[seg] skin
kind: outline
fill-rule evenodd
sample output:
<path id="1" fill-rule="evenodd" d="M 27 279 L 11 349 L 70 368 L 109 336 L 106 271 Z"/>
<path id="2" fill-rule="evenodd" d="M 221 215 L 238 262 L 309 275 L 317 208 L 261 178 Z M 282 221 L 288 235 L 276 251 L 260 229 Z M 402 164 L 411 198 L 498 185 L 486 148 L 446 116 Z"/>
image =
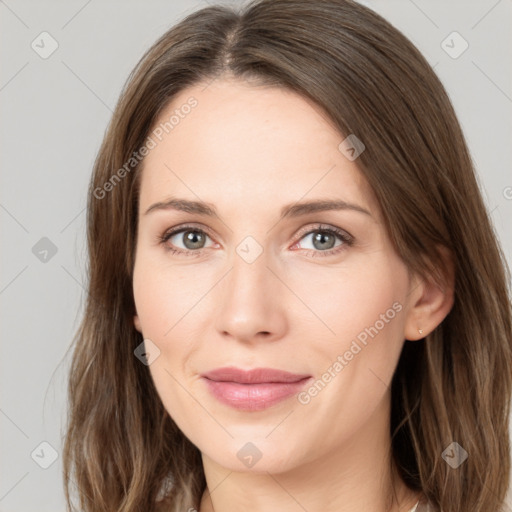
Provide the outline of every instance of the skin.
<path id="1" fill-rule="evenodd" d="M 422 339 L 444 319 L 453 304 L 452 290 L 411 276 L 389 242 L 376 199 L 355 162 L 348 159 L 337 149 L 343 138 L 317 105 L 288 90 L 254 85 L 223 76 L 207 86 L 199 84 L 184 90 L 169 104 L 156 124 L 164 121 L 192 95 L 199 103 L 145 158 L 139 200 L 139 224 L 133 284 L 136 308 L 135 327 L 161 351 L 149 368 L 162 402 L 180 429 L 201 450 L 207 485 L 199 512 L 265 511 L 384 512 L 390 510 L 408 511 L 420 497 L 390 472 L 390 384 L 404 341 Z M 216 401 L 200 378 L 202 372 L 228 365 L 244 368 L 271 367 L 320 378 L 366 327 L 373 325 L 396 302 L 402 309 L 305 405 L 293 397 L 262 411 L 242 412 Z M 282 206 L 318 198 L 341 199 L 367 209 L 370 215 L 351 210 L 324 211 L 278 220 Z M 206 201 L 217 209 L 219 218 L 169 209 L 144 213 L 151 205 L 172 197 Z M 181 232 L 162 244 L 157 236 L 186 223 L 197 229 L 208 229 L 201 254 L 172 254 L 166 247 L 198 252 Z M 336 237 L 330 248 L 343 249 L 336 254 L 324 255 L 325 247 L 314 244 L 313 233 L 319 223 L 346 231 L 355 239 L 351 246 Z M 264 251 L 250 264 L 235 249 L 249 235 Z M 256 445 L 263 457 L 249 469 L 236 455 L 248 441 Z M 398 505 L 389 503 L 392 482 L 398 493 Z M 254 245 L 247 248 L 254 255 Z"/>

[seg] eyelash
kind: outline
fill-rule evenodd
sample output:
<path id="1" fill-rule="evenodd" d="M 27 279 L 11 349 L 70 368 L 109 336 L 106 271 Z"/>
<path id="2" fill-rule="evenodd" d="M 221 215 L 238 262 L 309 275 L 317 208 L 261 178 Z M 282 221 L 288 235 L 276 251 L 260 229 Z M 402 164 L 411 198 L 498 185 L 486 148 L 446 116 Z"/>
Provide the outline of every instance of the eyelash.
<path id="1" fill-rule="evenodd" d="M 296 243 L 306 236 L 318 232 L 325 232 L 337 236 L 343 243 L 335 248 L 323 251 L 311 249 L 309 251 L 313 254 L 307 254 L 314 257 L 318 256 L 319 252 L 322 256 L 329 256 L 340 252 L 353 245 L 354 241 L 353 237 L 346 232 L 332 226 L 327 226 L 319 224 L 314 228 L 301 234 Z M 159 244 L 165 245 L 165 248 L 173 254 L 179 254 L 187 256 L 200 256 L 205 248 L 196 250 L 183 250 L 170 247 L 167 243 L 170 238 L 177 234 L 188 231 L 192 231 L 205 234 L 211 237 L 209 230 L 199 228 L 192 225 L 185 225 L 165 232 L 161 235 L 156 236 Z"/>

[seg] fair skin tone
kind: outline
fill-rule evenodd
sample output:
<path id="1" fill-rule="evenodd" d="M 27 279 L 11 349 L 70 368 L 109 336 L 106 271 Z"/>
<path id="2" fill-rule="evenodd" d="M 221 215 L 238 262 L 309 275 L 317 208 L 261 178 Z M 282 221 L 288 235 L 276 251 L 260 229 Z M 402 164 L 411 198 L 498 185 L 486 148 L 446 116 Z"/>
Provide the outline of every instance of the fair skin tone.
<path id="1" fill-rule="evenodd" d="M 207 485 L 199 512 L 279 511 L 367 512 L 408 511 L 420 497 L 390 473 L 390 384 L 404 341 L 422 339 L 442 321 L 452 307 L 452 295 L 428 281 L 409 276 L 406 267 L 390 245 L 375 198 L 354 161 L 348 160 L 337 147 L 343 139 L 317 106 L 293 92 L 222 78 L 183 90 L 163 112 L 155 126 L 165 121 L 192 96 L 199 102 L 150 152 L 144 162 L 139 201 L 139 224 L 133 284 L 136 308 L 135 327 L 161 351 L 149 368 L 162 402 L 180 429 L 201 451 Z M 377 326 L 377 333 L 324 387 L 305 404 L 295 396 L 261 411 L 240 411 L 216 400 L 199 377 L 202 372 L 229 365 L 245 369 L 270 367 L 313 376 L 319 380 L 368 326 Z M 341 199 L 368 212 L 346 209 L 311 212 L 279 219 L 283 206 L 319 199 Z M 147 209 L 172 197 L 209 203 L 217 211 L 218 217 L 172 209 Z M 249 468 L 236 455 L 250 441 L 263 456 Z M 319 223 L 325 228 L 337 228 L 350 235 L 352 243 L 320 230 L 327 239 L 314 243 Z M 197 238 L 182 231 L 160 244 L 156 238 L 173 228 L 191 224 Z M 236 248 L 248 236 L 255 240 L 242 247 L 253 256 L 260 247 L 263 251 L 250 264 Z M 389 493 L 394 483 L 399 501 L 390 508 Z"/>

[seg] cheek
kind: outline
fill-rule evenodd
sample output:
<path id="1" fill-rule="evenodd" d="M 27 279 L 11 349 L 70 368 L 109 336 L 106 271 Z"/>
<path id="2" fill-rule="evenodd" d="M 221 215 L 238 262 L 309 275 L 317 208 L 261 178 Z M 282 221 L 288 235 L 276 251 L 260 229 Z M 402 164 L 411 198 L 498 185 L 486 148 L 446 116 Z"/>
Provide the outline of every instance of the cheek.
<path id="1" fill-rule="evenodd" d="M 159 393 L 163 389 L 167 389 L 165 399 L 169 401 L 169 394 L 175 393 L 177 384 L 171 376 L 189 376 L 191 370 L 187 366 L 193 354 L 197 351 L 201 337 L 197 332 L 197 314 L 206 315 L 199 300 L 204 292 L 199 280 L 183 267 L 176 266 L 172 267 L 166 263 L 151 257 L 142 251 L 134 269 L 133 285 L 135 305 L 142 329 L 143 337 L 152 341 L 159 348 L 160 356 L 149 367 Z"/>
<path id="2" fill-rule="evenodd" d="M 301 360 L 311 361 L 318 381 L 310 393 L 305 394 L 303 404 L 309 401 L 317 403 L 313 407 L 336 403 L 335 410 L 347 410 L 360 411 L 356 404 L 365 402 L 370 408 L 379 402 L 392 378 L 403 344 L 403 330 L 405 322 L 405 309 L 404 300 L 408 279 L 405 267 L 393 259 L 382 258 L 379 262 L 375 261 L 358 268 L 341 269 L 333 280 L 332 268 L 329 274 L 319 271 L 307 286 L 297 278 L 294 284 L 296 292 L 307 298 L 307 305 L 321 321 L 314 319 L 306 324 L 302 319 L 302 325 L 310 331 L 303 338 L 311 341 L 301 352 Z M 301 324 L 298 307 L 294 321 Z"/>
<path id="3" fill-rule="evenodd" d="M 194 293 L 190 293 L 195 287 L 185 272 L 175 268 L 171 268 L 151 258 L 146 257 L 143 252 L 137 261 L 134 270 L 133 285 L 135 305 L 142 327 L 144 336 L 149 338 L 164 339 L 166 334 L 186 312 L 187 308 L 190 309 L 191 302 L 194 298 Z"/>
<path id="4" fill-rule="evenodd" d="M 180 273 L 168 268 L 166 269 L 152 261 L 140 257 L 135 266 L 133 282 L 134 296 L 138 316 L 140 320 L 144 339 L 149 340 L 158 347 L 159 355 L 148 367 L 158 395 L 168 413 L 182 430 L 189 431 L 190 414 L 201 424 L 202 415 L 200 410 L 194 410 L 195 403 L 184 389 L 189 387 L 186 365 L 195 349 L 188 336 L 190 333 L 183 332 L 183 326 L 187 324 L 184 307 L 187 303 L 187 288 L 180 278 Z"/>
<path id="5" fill-rule="evenodd" d="M 402 325 L 402 302 L 407 283 L 407 273 L 400 263 L 382 254 L 374 254 L 367 257 L 351 261 L 345 265 L 333 268 L 319 266 L 315 268 L 298 265 L 283 270 L 284 279 L 299 299 L 290 301 L 290 312 L 293 316 L 292 321 L 297 324 L 304 324 L 307 318 L 311 330 L 316 326 L 318 341 L 325 341 L 325 346 L 330 348 L 330 352 L 341 350 L 359 336 L 360 341 L 364 343 L 365 337 L 370 338 L 369 329 L 377 338 L 390 336 L 399 332 Z M 315 343 L 315 348 L 319 349 L 323 343 Z"/>
<path id="6" fill-rule="evenodd" d="M 349 439 L 359 431 L 370 421 L 377 409 L 382 409 L 403 343 L 402 339 L 404 310 L 400 294 L 397 290 L 397 281 L 385 279 L 376 282 L 376 277 L 368 273 L 346 279 L 346 288 L 333 290 L 332 285 L 328 296 L 329 300 L 319 301 L 312 305 L 327 325 L 335 331 L 335 335 L 328 332 L 314 341 L 300 356 L 306 361 L 311 361 L 314 366 L 316 380 L 298 398 L 309 423 L 305 428 L 304 436 L 310 435 L 321 440 L 324 447 L 333 446 Z"/>

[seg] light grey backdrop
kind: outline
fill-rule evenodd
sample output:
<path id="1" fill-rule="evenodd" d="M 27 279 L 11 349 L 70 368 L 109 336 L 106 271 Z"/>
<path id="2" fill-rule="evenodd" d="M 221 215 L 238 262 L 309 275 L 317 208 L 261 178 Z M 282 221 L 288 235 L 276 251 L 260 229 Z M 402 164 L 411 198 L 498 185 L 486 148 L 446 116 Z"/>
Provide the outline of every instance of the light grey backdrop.
<path id="1" fill-rule="evenodd" d="M 124 81 L 144 51 L 177 20 L 208 3 L 204 0 L 128 1 L 83 0 L 61 1 L 0 0 L 0 50 L 1 54 L 0 95 L 1 115 L 0 119 L 2 167 L 0 195 L 1 248 L 0 298 L 2 339 L 0 365 L 1 390 L 0 413 L 0 512 L 64 511 L 61 447 L 66 405 L 66 383 L 69 355 L 65 357 L 82 312 L 85 252 L 85 215 L 86 191 L 94 158 Z M 510 263 L 512 251 L 512 194 L 511 145 L 512 139 L 511 28 L 512 0 L 376 0 L 362 2 L 379 12 L 403 32 L 419 47 L 445 84 L 463 126 L 484 189 L 486 201 Z"/>

